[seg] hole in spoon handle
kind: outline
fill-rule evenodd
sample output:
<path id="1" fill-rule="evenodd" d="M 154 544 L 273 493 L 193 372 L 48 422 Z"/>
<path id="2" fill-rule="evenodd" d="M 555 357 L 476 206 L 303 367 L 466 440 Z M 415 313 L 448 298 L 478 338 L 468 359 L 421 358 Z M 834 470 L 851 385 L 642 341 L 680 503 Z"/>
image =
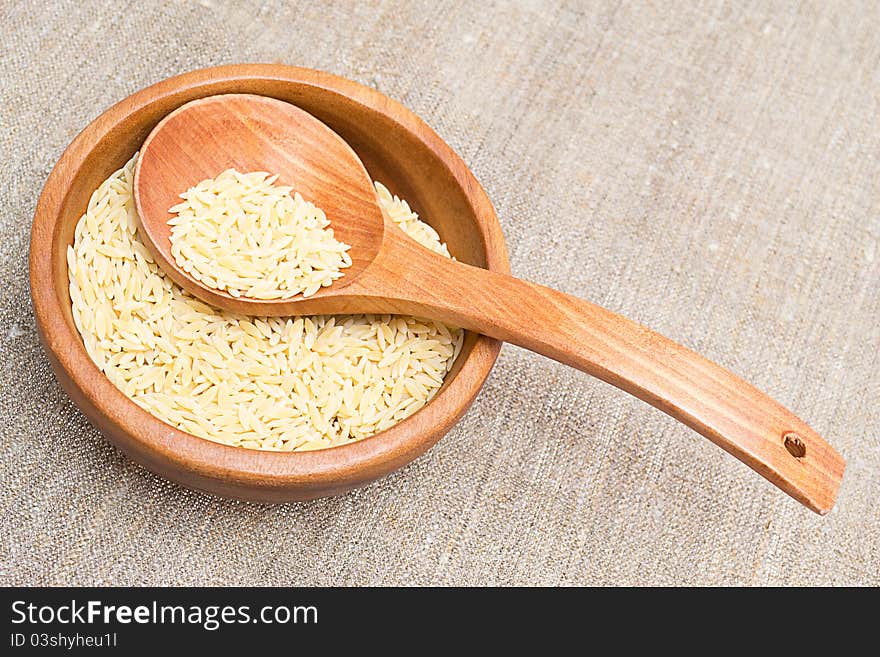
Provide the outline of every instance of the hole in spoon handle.
<path id="1" fill-rule="evenodd" d="M 784 447 L 794 458 L 801 459 L 805 457 L 807 452 L 806 444 L 803 438 L 798 433 L 790 431 L 783 434 L 782 438 Z"/>

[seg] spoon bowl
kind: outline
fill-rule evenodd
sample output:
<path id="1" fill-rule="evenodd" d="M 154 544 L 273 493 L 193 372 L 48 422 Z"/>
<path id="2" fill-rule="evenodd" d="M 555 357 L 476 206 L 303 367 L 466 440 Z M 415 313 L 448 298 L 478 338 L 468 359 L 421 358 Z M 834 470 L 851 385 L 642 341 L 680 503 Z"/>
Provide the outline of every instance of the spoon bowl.
<path id="1" fill-rule="evenodd" d="M 134 186 L 142 239 L 166 274 L 187 291 L 207 302 L 231 311 L 255 315 L 289 315 L 312 311 L 293 307 L 300 298 L 279 301 L 234 296 L 196 280 L 180 267 L 171 252 L 170 208 L 180 201 L 180 194 L 193 186 L 230 168 L 243 172 L 264 171 L 278 176 L 278 184 L 292 187 L 306 199 L 322 209 L 331 220 L 335 237 L 349 246 L 352 264 L 332 286 L 321 288 L 315 295 L 338 295 L 374 260 L 382 242 L 385 222 L 371 179 L 358 156 L 346 142 L 317 118 L 292 104 L 269 97 L 252 94 L 224 94 L 199 99 L 185 104 L 168 115 L 154 128 L 144 143 L 135 169 Z"/>

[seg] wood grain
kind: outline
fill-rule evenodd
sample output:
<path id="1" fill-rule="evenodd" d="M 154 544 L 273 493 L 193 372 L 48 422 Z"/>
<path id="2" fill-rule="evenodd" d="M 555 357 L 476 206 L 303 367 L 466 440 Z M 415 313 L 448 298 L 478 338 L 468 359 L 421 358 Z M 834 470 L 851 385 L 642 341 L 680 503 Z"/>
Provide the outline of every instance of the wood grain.
<path id="1" fill-rule="evenodd" d="M 354 312 L 411 314 L 438 320 L 525 347 L 591 374 L 649 403 L 702 434 L 812 510 L 824 515 L 833 507 L 845 468 L 843 458 L 802 420 L 763 393 L 720 366 L 650 330 L 594 304 L 533 283 L 444 258 L 415 243 L 382 214 L 370 180 L 356 154 L 326 126 L 285 103 L 248 96 L 225 96 L 194 103 L 165 119 L 147 139 L 136 176 L 138 206 L 148 233 L 157 238 L 152 248 L 176 281 L 206 301 L 238 312 L 275 315 Z M 351 245 L 350 254 L 356 264 L 342 279 L 307 299 L 258 300 L 231 296 L 190 279 L 171 259 L 166 212 L 182 189 L 181 180 L 195 182 L 218 174 L 233 163 L 242 171 L 270 171 L 324 209 L 340 239 Z"/>

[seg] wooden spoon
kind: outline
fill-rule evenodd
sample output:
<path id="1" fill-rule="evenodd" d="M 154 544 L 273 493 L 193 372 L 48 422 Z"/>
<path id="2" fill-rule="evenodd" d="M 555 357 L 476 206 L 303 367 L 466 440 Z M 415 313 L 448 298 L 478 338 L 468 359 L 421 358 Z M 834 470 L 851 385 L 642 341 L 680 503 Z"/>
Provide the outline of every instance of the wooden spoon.
<path id="1" fill-rule="evenodd" d="M 134 187 L 143 240 L 165 272 L 182 287 L 212 305 L 250 315 L 390 313 L 427 317 L 508 341 L 580 369 L 642 399 L 702 434 L 815 512 L 826 514 L 833 506 L 845 466 L 843 458 L 802 420 L 760 391 L 713 362 L 625 318 L 589 302 L 552 289 L 444 258 L 419 245 L 384 216 L 370 178 L 356 154 L 338 135 L 313 116 L 289 103 L 258 95 L 232 94 L 208 97 L 187 103 L 163 119 L 146 139 L 136 166 Z M 169 211 L 184 190 L 231 167 L 243 172 L 268 170 L 325 211 L 337 238 L 351 246 L 352 267 L 343 271 L 345 276 L 307 299 L 265 300 L 237 298 L 197 282 L 178 267 L 170 251 Z"/>

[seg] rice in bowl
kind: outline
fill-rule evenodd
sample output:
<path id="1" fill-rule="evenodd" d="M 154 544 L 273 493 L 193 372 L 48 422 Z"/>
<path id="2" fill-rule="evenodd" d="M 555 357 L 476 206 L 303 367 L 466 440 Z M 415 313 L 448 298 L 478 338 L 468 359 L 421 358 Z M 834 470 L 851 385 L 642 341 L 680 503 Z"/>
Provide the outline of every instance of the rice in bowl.
<path id="1" fill-rule="evenodd" d="M 74 241 L 67 254 L 73 318 L 91 359 L 114 385 L 141 407 L 167 423 L 199 437 L 246 448 L 286 451 L 326 448 L 365 438 L 388 428 L 417 411 L 437 393 L 461 348 L 464 332 L 433 321 L 410 317 L 365 315 L 274 318 L 244 316 L 213 308 L 192 297 L 164 275 L 139 239 L 132 190 L 135 156 L 96 190 L 76 227 Z M 394 222 L 414 239 L 436 252 L 450 256 L 436 232 L 382 185 L 376 182 L 380 203 Z"/>

